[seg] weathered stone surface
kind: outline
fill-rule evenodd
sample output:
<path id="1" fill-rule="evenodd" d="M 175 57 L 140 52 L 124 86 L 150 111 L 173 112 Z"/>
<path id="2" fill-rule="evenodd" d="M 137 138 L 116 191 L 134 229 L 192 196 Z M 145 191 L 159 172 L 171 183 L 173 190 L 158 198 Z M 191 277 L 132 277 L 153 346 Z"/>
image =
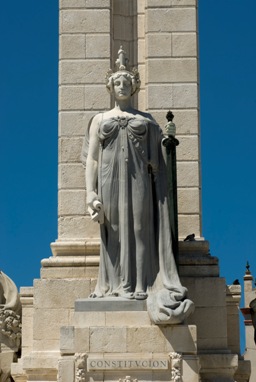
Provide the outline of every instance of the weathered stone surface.
<path id="1" fill-rule="evenodd" d="M 188 136 L 188 135 L 181 136 L 177 135 L 177 139 L 178 139 L 180 143 L 176 150 L 177 158 L 178 161 L 198 161 L 199 159 L 199 140 L 197 135 L 193 135 Z"/>
<path id="2" fill-rule="evenodd" d="M 143 14 L 139 14 L 138 16 L 137 27 L 138 29 L 137 30 L 138 38 L 145 38 L 145 15 Z"/>
<path id="3" fill-rule="evenodd" d="M 208 307 L 198 307 L 195 311 L 193 315 L 188 321 L 190 323 L 196 323 L 197 327 L 198 341 L 202 339 L 207 340 L 209 344 L 208 348 L 209 350 L 211 345 L 214 349 L 214 347 L 211 343 L 212 338 L 217 340 L 220 339 L 222 340 L 222 344 L 219 348 L 227 346 L 227 331 L 226 324 L 224 325 L 226 321 L 226 307 L 215 306 L 211 307 L 207 306 Z"/>
<path id="4" fill-rule="evenodd" d="M 234 380 L 233 377 L 238 365 L 238 355 L 230 354 L 209 354 L 205 355 L 201 354 L 200 357 L 201 370 L 200 371 L 202 378 L 207 380 L 209 375 L 210 380 L 217 377 L 219 381 L 223 380 L 224 381 L 230 381 Z"/>
<path id="5" fill-rule="evenodd" d="M 64 138 L 59 138 L 59 163 L 65 163 L 65 162 L 69 163 L 73 162 L 77 162 L 81 165 L 81 153 L 83 142 L 83 138 L 81 137 L 62 137 Z"/>
<path id="6" fill-rule="evenodd" d="M 80 9 L 78 10 L 63 10 L 60 15 L 60 33 L 94 33 L 94 32 L 98 33 L 102 32 L 104 33 L 108 33 L 110 29 L 110 25 L 109 12 L 108 10 L 95 10 L 87 9 L 89 10 Z"/>
<path id="7" fill-rule="evenodd" d="M 36 290 L 34 302 L 35 309 L 47 309 L 51 310 L 51 308 L 58 309 L 65 308 L 68 312 L 67 308 L 74 309 L 74 302 L 77 298 L 81 298 L 86 297 L 85 292 L 90 281 L 88 280 L 70 280 L 65 279 L 61 280 L 35 280 L 34 283 Z"/>
<path id="8" fill-rule="evenodd" d="M 127 328 L 127 351 L 131 353 L 134 352 L 146 352 L 150 349 L 154 349 L 155 352 L 160 352 L 165 350 L 165 338 L 164 336 L 157 326 L 145 326 L 143 327 Z"/>
<path id="9" fill-rule="evenodd" d="M 175 32 L 173 31 L 181 32 L 185 32 L 196 31 L 196 12 L 195 8 L 162 8 L 164 9 L 159 8 L 157 12 L 153 9 L 149 8 L 147 12 L 148 17 L 147 20 L 147 24 L 146 29 L 147 27 L 148 32 Z"/>
<path id="10" fill-rule="evenodd" d="M 105 34 L 87 34 L 86 37 L 86 57 L 89 58 L 109 58 L 110 56 L 110 38 L 108 34 L 104 35 Z M 102 72 L 98 72 L 98 74 L 99 78 L 102 78 L 99 75 Z M 97 49 L 95 49 L 95 46 L 97 46 Z M 110 66 L 110 62 L 108 65 Z"/>
<path id="11" fill-rule="evenodd" d="M 197 84 L 169 84 L 163 85 L 158 84 L 154 85 L 148 85 L 147 91 L 148 95 L 148 105 L 150 109 L 155 109 L 184 108 L 196 108 L 198 104 L 198 91 Z"/>
<path id="12" fill-rule="evenodd" d="M 109 8 L 111 5 L 111 0 L 86 0 L 86 7 L 89 8 Z"/>
<path id="13" fill-rule="evenodd" d="M 186 326 L 188 325 L 181 325 L 179 326 L 168 326 L 162 329 L 162 331 L 167 340 L 165 349 L 167 351 L 180 353 L 193 354 L 197 354 L 197 330 L 196 326 L 192 325 Z"/>
<path id="14" fill-rule="evenodd" d="M 33 306 L 27 307 L 23 305 L 22 318 L 22 352 L 24 355 L 29 353 L 32 349 L 33 329 Z"/>
<path id="15" fill-rule="evenodd" d="M 86 38 L 84 34 L 78 35 L 79 34 L 66 35 L 68 34 L 64 35 L 60 35 L 60 59 L 72 59 L 85 58 L 86 54 Z"/>
<path id="16" fill-rule="evenodd" d="M 160 57 L 171 57 L 172 55 L 172 35 L 169 33 L 165 33 L 155 34 L 157 33 L 151 33 L 147 34 L 147 48 L 146 57 L 148 58 L 155 57 L 159 58 Z"/>
<path id="17" fill-rule="evenodd" d="M 60 9 L 69 8 L 81 8 L 85 7 L 86 3 L 87 0 L 60 0 L 59 3 L 59 7 Z"/>
<path id="18" fill-rule="evenodd" d="M 118 327 L 90 327 L 90 352 L 100 352 L 107 353 L 111 352 L 113 353 L 126 352 L 126 329 Z"/>
<path id="19" fill-rule="evenodd" d="M 41 270 L 40 274 L 42 279 L 61 279 L 68 278 L 75 279 L 73 278 L 82 279 L 86 278 L 88 279 L 92 279 L 90 278 L 96 279 L 98 274 L 98 267 L 94 267 L 90 266 L 91 267 L 82 266 L 64 267 L 60 265 L 58 268 L 57 266 L 53 267 L 45 267 L 41 268 Z M 83 291 L 85 292 L 85 296 L 88 297 L 88 296 L 91 291 L 89 287 L 88 291 Z"/>
<path id="20" fill-rule="evenodd" d="M 188 57 L 188 56 L 192 57 L 196 57 L 197 55 L 197 37 L 196 33 L 173 33 L 172 36 L 172 54 L 175 58 L 175 56 L 180 57 Z"/>
<path id="21" fill-rule="evenodd" d="M 75 330 L 73 326 L 64 326 L 60 328 L 60 350 L 62 354 L 71 354 L 75 352 L 75 348 L 74 335 Z"/>
<path id="22" fill-rule="evenodd" d="M 197 188 L 179 188 L 178 191 L 178 211 L 181 213 L 199 213 L 201 208 L 200 201 L 200 190 Z"/>
<path id="23" fill-rule="evenodd" d="M 50 309 L 40 308 L 34 308 L 33 332 L 33 336 L 34 340 L 43 340 L 41 341 L 50 340 L 59 340 L 59 330 L 60 326 L 65 326 L 70 324 L 70 319 L 68 310 L 62 307 L 60 308 L 53 308 L 52 305 Z M 44 295 L 44 299 L 48 298 Z M 59 302 L 57 306 L 60 306 Z"/>
<path id="24" fill-rule="evenodd" d="M 75 328 L 75 339 L 74 337 L 75 345 L 75 351 L 78 353 L 83 353 L 89 351 L 90 347 L 90 332 L 89 328 Z"/>
<path id="25" fill-rule="evenodd" d="M 188 59 L 180 58 L 162 58 L 158 59 L 157 58 L 153 59 L 148 59 L 148 82 L 155 83 L 174 83 L 178 82 L 182 83 L 187 82 L 196 82 L 197 78 L 197 63 L 196 59 L 192 58 L 186 58 Z"/>
<path id="26" fill-rule="evenodd" d="M 60 110 L 82 110 L 84 109 L 85 99 L 85 95 L 84 86 L 61 86 L 59 90 L 59 95 L 60 93 L 59 100 Z"/>
<path id="27" fill-rule="evenodd" d="M 84 108 L 88 110 L 96 110 L 94 111 L 104 110 L 108 109 L 110 106 L 110 98 L 108 94 L 106 92 L 105 86 L 103 85 L 90 85 L 92 86 L 87 86 L 85 89 L 85 97 Z"/>
<path id="28" fill-rule="evenodd" d="M 104 81 L 104 77 L 99 76 L 99 73 L 104 73 L 108 71 L 109 65 L 109 59 L 100 59 L 96 60 L 92 59 L 88 60 L 63 60 L 60 64 L 59 70 L 60 80 L 62 84 L 80 84 L 78 85 L 85 84 L 102 84 Z"/>
<path id="29" fill-rule="evenodd" d="M 150 319 L 147 311 L 140 311 L 138 315 L 138 312 L 131 311 L 133 312 L 126 312 L 126 315 L 122 312 L 106 312 L 106 326 L 112 326 L 114 322 L 116 326 L 136 326 L 151 325 L 151 321 Z"/>
<path id="30" fill-rule="evenodd" d="M 73 356 L 67 356 L 60 358 L 58 362 L 58 382 L 74 382 L 75 380 L 75 357 Z"/>
<path id="31" fill-rule="evenodd" d="M 177 180 L 178 188 L 183 187 L 198 187 L 200 186 L 199 177 L 199 165 L 198 161 L 183 161 L 181 162 L 177 162 Z"/>
<path id="32" fill-rule="evenodd" d="M 84 189 L 85 181 L 85 172 L 83 166 L 80 164 L 61 164 L 59 165 L 58 176 L 58 188 L 61 189 L 69 189 L 73 188 L 78 189 Z"/>
<path id="33" fill-rule="evenodd" d="M 225 295 L 226 283 L 224 278 L 214 278 L 210 277 L 200 278 L 187 277 L 184 281 L 186 282 L 186 287 L 188 288 L 190 297 L 195 303 L 197 308 L 203 307 L 207 307 L 214 308 L 221 307 L 221 308 L 225 307 Z M 211 292 L 214 291 L 214 293 Z"/>
<path id="34" fill-rule="evenodd" d="M 59 222 L 58 226 L 59 230 L 59 239 L 82 239 L 99 238 L 99 226 L 96 222 L 92 224 L 92 222 L 89 216 L 67 216 L 63 217 L 59 217 Z"/>
<path id="35" fill-rule="evenodd" d="M 166 7 L 172 7 L 179 6 L 177 7 L 190 6 L 196 6 L 197 2 L 197 0 L 147 0 L 147 7 L 151 8 Z"/>
<path id="36" fill-rule="evenodd" d="M 126 41 L 131 41 L 133 37 L 134 32 L 133 27 L 132 21 L 128 18 L 125 16 L 118 15 L 115 17 L 115 21 L 113 26 L 114 28 L 114 34 L 117 35 L 120 40 L 125 42 Z"/>
<path id="37" fill-rule="evenodd" d="M 59 200 L 58 207 L 59 216 L 71 215 L 75 215 L 77 216 L 82 215 L 82 216 L 86 214 L 87 210 L 86 199 L 86 191 L 84 190 L 60 190 L 58 193 Z"/>
<path id="38" fill-rule="evenodd" d="M 78 111 L 76 112 L 67 111 L 63 112 L 60 112 L 59 129 L 59 137 L 70 136 L 81 136 L 83 137 L 85 133 L 85 129 L 86 129 L 91 119 L 95 115 L 95 111 L 89 112 L 91 111 L 82 112 Z"/>
<path id="39" fill-rule="evenodd" d="M 178 226 L 179 230 L 179 237 L 180 239 L 184 239 L 188 234 L 195 233 L 196 237 L 200 237 L 201 230 L 200 219 L 200 214 L 179 214 Z"/>
<path id="40" fill-rule="evenodd" d="M 105 326 L 106 322 L 106 313 L 104 312 L 94 311 L 88 312 L 75 311 L 74 318 L 74 325 L 77 327 L 81 328 L 93 326 Z M 112 324 L 113 326 L 113 321 Z"/>

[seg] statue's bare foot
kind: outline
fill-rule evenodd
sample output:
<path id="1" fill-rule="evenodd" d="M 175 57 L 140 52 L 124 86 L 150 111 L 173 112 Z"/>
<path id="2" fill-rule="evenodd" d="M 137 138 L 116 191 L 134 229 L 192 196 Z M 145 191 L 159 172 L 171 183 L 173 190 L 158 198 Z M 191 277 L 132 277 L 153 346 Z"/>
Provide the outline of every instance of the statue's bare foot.
<path id="1" fill-rule="evenodd" d="M 128 292 L 123 294 L 120 296 L 127 299 L 134 299 L 134 293 L 132 292 Z"/>
<path id="2" fill-rule="evenodd" d="M 139 292 L 135 292 L 134 296 L 136 300 L 143 300 L 147 299 L 148 295 L 146 292 L 141 291 Z"/>
<path id="3" fill-rule="evenodd" d="M 109 294 L 109 297 L 119 297 L 119 293 L 117 292 L 113 292 Z"/>
<path id="4" fill-rule="evenodd" d="M 95 292 L 94 292 L 90 294 L 89 297 L 90 298 L 101 298 L 104 296 L 102 294 L 98 294 Z"/>

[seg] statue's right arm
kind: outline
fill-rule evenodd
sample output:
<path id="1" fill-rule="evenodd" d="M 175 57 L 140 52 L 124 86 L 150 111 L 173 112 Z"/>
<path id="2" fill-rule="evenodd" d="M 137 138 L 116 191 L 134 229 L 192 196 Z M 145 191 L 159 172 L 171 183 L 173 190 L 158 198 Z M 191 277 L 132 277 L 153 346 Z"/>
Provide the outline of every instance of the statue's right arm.
<path id="1" fill-rule="evenodd" d="M 89 146 L 87 159 L 86 164 L 86 177 L 87 199 L 87 204 L 93 209 L 93 202 L 100 199 L 97 193 L 97 183 L 98 169 L 99 147 L 99 140 L 98 133 L 99 123 L 102 117 L 99 113 L 93 119 L 90 126 L 89 137 Z"/>

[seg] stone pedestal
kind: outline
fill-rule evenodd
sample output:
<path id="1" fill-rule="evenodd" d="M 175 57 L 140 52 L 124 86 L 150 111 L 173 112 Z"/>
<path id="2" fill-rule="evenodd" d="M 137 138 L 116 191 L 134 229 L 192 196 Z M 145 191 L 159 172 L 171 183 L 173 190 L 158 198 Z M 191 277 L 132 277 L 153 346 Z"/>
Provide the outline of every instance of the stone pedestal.
<path id="1" fill-rule="evenodd" d="M 197 352 L 196 325 L 157 326 L 151 323 L 146 308 L 146 301 L 139 301 L 115 300 L 115 298 L 93 300 L 87 299 L 75 301 L 74 326 L 61 327 L 60 344 L 61 357 L 58 365 L 59 382 L 71 382 L 75 380 L 75 375 L 77 380 L 104 381 L 132 381 L 136 380 L 143 381 L 161 381 L 165 380 L 172 381 L 195 382 L 199 381 L 199 366 Z"/>

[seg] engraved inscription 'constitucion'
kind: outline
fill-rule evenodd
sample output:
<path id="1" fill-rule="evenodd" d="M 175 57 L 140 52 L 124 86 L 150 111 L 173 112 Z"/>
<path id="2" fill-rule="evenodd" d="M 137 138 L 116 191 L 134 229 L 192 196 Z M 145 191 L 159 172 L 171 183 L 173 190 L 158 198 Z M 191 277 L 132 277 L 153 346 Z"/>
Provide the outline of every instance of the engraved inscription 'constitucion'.
<path id="1" fill-rule="evenodd" d="M 89 370 L 124 369 L 160 369 L 164 370 L 168 369 L 168 360 L 158 359 L 142 359 L 138 360 L 120 359 L 110 359 L 87 359 L 87 368 L 89 372 Z"/>

